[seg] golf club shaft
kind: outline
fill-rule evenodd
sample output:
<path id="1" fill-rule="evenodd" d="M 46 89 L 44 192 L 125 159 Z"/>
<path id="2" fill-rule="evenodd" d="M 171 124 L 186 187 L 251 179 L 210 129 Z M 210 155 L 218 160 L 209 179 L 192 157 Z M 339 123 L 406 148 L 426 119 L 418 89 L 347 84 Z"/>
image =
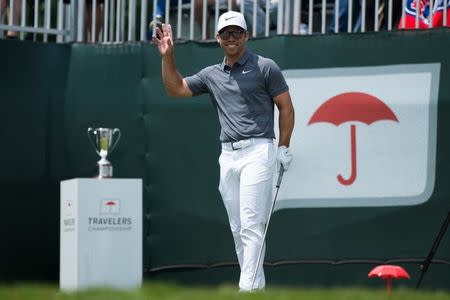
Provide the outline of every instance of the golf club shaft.
<path id="1" fill-rule="evenodd" d="M 278 193 L 281 183 L 284 171 L 283 167 L 281 164 L 280 167 L 279 174 L 276 186 L 276 190 L 274 198 L 272 202 L 270 211 L 268 216 L 263 235 L 263 239 L 260 251 L 258 257 L 256 266 L 254 272 L 252 281 L 251 290 L 253 290 L 257 272 L 259 268 L 260 262 L 264 248 L 265 244 L 265 240 L 270 220 L 274 208 Z"/>

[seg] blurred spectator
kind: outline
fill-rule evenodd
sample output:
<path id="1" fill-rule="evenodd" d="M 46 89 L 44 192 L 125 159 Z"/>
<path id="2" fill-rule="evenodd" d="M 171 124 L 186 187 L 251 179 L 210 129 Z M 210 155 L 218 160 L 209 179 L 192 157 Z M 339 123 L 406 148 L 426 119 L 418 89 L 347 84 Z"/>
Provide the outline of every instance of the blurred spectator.
<path id="1" fill-rule="evenodd" d="M 266 0 L 257 0 L 256 11 L 256 23 L 257 21 L 256 30 L 257 36 L 262 36 L 265 34 L 266 22 Z M 253 24 L 254 4 L 254 0 L 237 0 L 237 5 L 240 9 L 242 1 L 244 4 L 244 11 L 243 13 L 246 20 L 248 26 L 248 30 L 251 36 L 253 33 Z M 277 26 L 277 21 L 279 1 L 277 0 L 270 0 L 268 9 L 269 15 L 269 30 L 275 30 Z M 308 24 L 300 23 L 302 24 L 298 24 L 299 28 L 300 34 L 306 34 L 308 30 Z M 302 0 L 302 11 L 308 10 L 309 0 Z M 291 10 L 292 8 L 292 2 L 291 3 Z"/>
<path id="2" fill-rule="evenodd" d="M 149 25 L 149 34 L 151 35 L 153 30 L 153 26 L 161 24 L 165 22 L 169 23 L 171 20 L 165 20 L 166 0 L 157 0 L 156 13 L 156 19 L 151 21 Z M 195 21 L 200 27 L 202 26 L 203 6 L 203 0 L 194 0 Z M 178 8 L 178 0 L 169 0 L 170 8 Z M 213 7 L 215 0 L 207 0 L 207 7 Z M 191 3 L 191 0 L 182 0 L 182 4 Z M 209 12 L 207 11 L 208 15 L 206 20 L 209 20 Z M 151 1 L 151 5 L 153 5 L 153 1 Z"/>
<path id="3" fill-rule="evenodd" d="M 429 28 L 429 23 L 428 18 L 430 10 L 429 4 L 429 0 L 407 0 L 406 5 L 404 9 L 404 16 L 400 20 L 398 25 L 398 29 L 412 29 L 416 28 L 416 16 L 418 16 L 418 29 L 422 29 Z M 419 2 L 419 6 L 417 9 L 416 3 Z"/>
<path id="4" fill-rule="evenodd" d="M 10 5 L 10 1 L 8 0 L 0 0 L 0 16 L 1 18 L 6 8 L 6 12 L 8 17 L 8 25 L 10 20 L 11 20 L 12 25 L 20 25 L 21 9 L 22 5 L 22 1 L 20 0 L 13 0 L 13 6 L 11 9 Z M 9 30 L 6 34 L 6 38 L 13 39 L 17 39 L 19 34 L 15 31 Z"/>
<path id="5" fill-rule="evenodd" d="M 338 15 L 339 19 L 338 24 L 338 32 L 348 32 L 349 9 L 349 0 L 339 0 L 339 8 Z M 352 23 L 350 27 L 352 32 L 358 32 L 362 31 L 362 0 L 353 0 L 352 7 L 352 18 Z M 365 31 L 373 31 L 375 28 L 375 0 L 366 0 L 365 5 Z M 335 32 L 335 14 L 334 14 L 329 28 L 329 32 Z"/>
<path id="6" fill-rule="evenodd" d="M 92 36 L 92 32 L 93 10 L 92 12 L 93 4 L 93 0 L 86 0 L 85 5 L 86 5 L 85 10 L 84 33 L 84 37 L 83 42 L 93 42 Z M 100 31 L 102 27 L 104 15 L 103 17 L 103 8 L 104 0 L 96 0 L 95 13 L 96 18 L 95 23 L 95 42 L 99 42 Z M 71 4 L 71 0 L 63 0 L 63 4 L 69 5 Z"/>
<path id="7" fill-rule="evenodd" d="M 390 29 L 394 28 L 401 18 L 402 14 L 402 1 L 392 1 L 392 18 L 391 20 L 392 28 Z M 389 10 L 388 5 L 389 5 L 388 0 L 382 0 L 383 2 L 382 3 L 383 7 L 381 13 L 381 20 L 380 29 L 390 30 L 388 27 Z"/>
<path id="8" fill-rule="evenodd" d="M 92 36 L 93 6 L 93 1 L 91 0 L 87 0 L 86 3 L 85 26 L 85 41 L 92 42 L 94 41 Z M 99 41 L 99 36 L 103 21 L 103 12 L 102 7 L 104 3 L 104 0 L 97 0 L 96 2 L 95 13 L 95 41 Z"/>
<path id="9" fill-rule="evenodd" d="M 156 24 L 160 24 L 164 23 L 166 6 L 166 0 L 159 0 L 157 1 L 156 12 L 156 19 L 151 22 L 150 25 L 152 26 Z M 170 7 L 177 7 L 178 5 L 178 0 L 170 0 Z M 190 0 L 182 0 L 182 4 L 190 3 Z M 153 7 L 153 1 L 150 1 L 150 3 Z M 169 22 L 169 20 L 166 21 Z"/>
<path id="10" fill-rule="evenodd" d="M 444 26 L 444 11 L 446 8 L 446 19 L 445 26 L 450 27 L 450 0 L 438 0 L 439 2 L 434 12 L 433 17 L 432 23 L 433 27 L 439 27 Z M 447 1 L 447 5 L 445 7 L 445 1 Z"/>
<path id="11" fill-rule="evenodd" d="M 257 0 L 256 7 L 256 36 L 263 36 L 266 30 L 266 12 L 265 8 L 266 4 L 266 0 Z M 235 10 L 241 11 L 241 1 L 244 1 L 244 12 L 243 14 L 247 23 L 247 29 L 250 33 L 250 37 L 253 32 L 253 28 L 254 0 L 237 0 L 236 3 L 237 8 Z M 268 9 L 273 9 L 279 2 L 270 3 L 274 5 Z M 271 22 L 274 19 L 274 18 L 271 18 Z M 271 16 L 272 17 L 272 13 Z"/>
<path id="12" fill-rule="evenodd" d="M 432 18 L 431 23 L 432 27 L 439 27 L 444 26 L 444 9 L 448 10 L 447 11 L 446 22 L 446 26 L 450 28 L 450 0 L 439 0 L 435 4 L 433 9 L 430 5 L 430 0 L 408 0 L 405 7 L 405 11 L 404 18 L 399 21 L 398 29 L 416 29 L 416 15 L 418 15 L 418 29 L 425 29 L 430 27 L 430 14 L 432 11 Z M 419 9 L 416 8 L 416 3 L 419 2 Z M 447 8 L 446 5 L 446 1 L 447 1 Z"/>

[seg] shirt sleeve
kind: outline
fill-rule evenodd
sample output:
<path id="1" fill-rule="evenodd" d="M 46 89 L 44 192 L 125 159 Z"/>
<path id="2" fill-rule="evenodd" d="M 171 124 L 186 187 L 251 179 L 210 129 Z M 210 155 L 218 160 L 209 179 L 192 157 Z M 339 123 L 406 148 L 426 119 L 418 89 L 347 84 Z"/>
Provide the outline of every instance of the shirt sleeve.
<path id="1" fill-rule="evenodd" d="M 185 79 L 194 97 L 195 96 L 208 92 L 208 87 L 206 82 L 207 76 L 207 69 L 205 68 L 198 72 L 198 73 L 191 76 L 185 77 Z"/>
<path id="2" fill-rule="evenodd" d="M 272 60 L 268 58 L 266 65 L 265 71 L 264 73 L 267 91 L 271 98 L 273 98 L 284 92 L 288 91 L 289 88 L 281 71 L 277 64 Z"/>

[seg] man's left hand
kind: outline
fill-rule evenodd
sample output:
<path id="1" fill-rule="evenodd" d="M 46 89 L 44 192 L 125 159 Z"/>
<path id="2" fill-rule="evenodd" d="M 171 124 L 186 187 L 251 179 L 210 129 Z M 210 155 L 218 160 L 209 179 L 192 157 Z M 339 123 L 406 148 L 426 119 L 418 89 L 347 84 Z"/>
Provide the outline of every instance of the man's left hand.
<path id="1" fill-rule="evenodd" d="M 284 171 L 287 171 L 291 162 L 293 158 L 293 155 L 289 149 L 285 146 L 280 146 L 279 148 L 278 146 L 277 157 L 277 162 L 282 166 Z"/>

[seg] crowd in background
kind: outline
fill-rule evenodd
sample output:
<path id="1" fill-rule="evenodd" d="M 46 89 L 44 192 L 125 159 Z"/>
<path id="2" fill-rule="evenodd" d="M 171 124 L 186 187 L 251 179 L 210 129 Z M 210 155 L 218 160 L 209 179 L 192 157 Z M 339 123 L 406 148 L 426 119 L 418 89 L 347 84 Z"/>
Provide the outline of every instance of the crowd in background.
<path id="1" fill-rule="evenodd" d="M 423 29 L 431 27 L 450 26 L 450 0 L 434 0 L 431 5 L 429 0 L 405 0 L 406 6 L 402 7 L 404 1 L 398 0 L 327 0 L 327 19 L 326 32 L 349 32 L 374 31 L 395 28 L 402 29 L 418 28 Z M 278 13 L 280 5 L 279 0 L 256 0 L 256 6 L 253 0 L 218 0 L 221 10 L 230 8 L 237 11 L 243 11 L 250 32 L 257 31 L 253 36 L 263 36 L 267 34 L 266 27 L 266 13 L 269 13 L 269 21 L 268 28 L 271 34 L 276 34 Z M 105 16 L 104 12 L 105 8 L 104 0 L 96 0 L 93 7 L 93 0 L 86 0 L 85 10 L 84 41 L 99 41 Z M 325 32 L 313 24 L 308 24 L 311 19 L 309 15 L 313 10 L 316 14 L 315 20 L 324 17 L 320 13 L 323 0 L 300 0 L 300 22 L 291 26 L 299 26 L 297 32 L 301 34 Z M 32 7 L 35 1 L 9 0 L 0 0 L 0 24 L 20 25 L 23 2 Z M 206 24 L 214 23 L 213 17 L 216 0 L 206 0 L 207 9 L 204 10 L 204 0 L 181 0 L 185 12 L 190 10 L 190 1 L 193 1 L 195 25 L 197 29 L 202 27 L 204 20 L 203 12 L 206 11 Z M 153 0 L 152 0 L 147 3 L 149 9 L 146 28 L 148 32 L 147 39 L 150 39 L 155 25 L 166 22 L 166 0 L 157 0 L 157 4 L 153 10 Z M 9 38 L 18 38 L 18 33 L 12 29 L 0 31 L 0 37 Z M 171 22 L 173 22 L 180 0 L 169 0 L 170 10 L 172 14 Z M 207 33 L 205 38 L 212 39 L 216 36 L 210 31 L 210 26 L 206 26 Z M 388 13 L 389 14 L 389 23 L 393 26 L 388 28 Z M 309 6 L 311 2 L 314 6 L 312 11 Z M 64 0 L 64 3 L 69 4 L 71 0 Z M 290 1 L 292 14 L 292 5 L 294 1 Z M 110 0 L 112 4 L 118 0 Z M 27 19 L 33 14 L 28 13 Z M 29 13 L 33 9 L 27 8 Z M 387 7 L 392 4 L 392 9 Z M 281 32 L 286 34 L 286 29 Z M 287 33 L 293 33 L 292 29 Z"/>

